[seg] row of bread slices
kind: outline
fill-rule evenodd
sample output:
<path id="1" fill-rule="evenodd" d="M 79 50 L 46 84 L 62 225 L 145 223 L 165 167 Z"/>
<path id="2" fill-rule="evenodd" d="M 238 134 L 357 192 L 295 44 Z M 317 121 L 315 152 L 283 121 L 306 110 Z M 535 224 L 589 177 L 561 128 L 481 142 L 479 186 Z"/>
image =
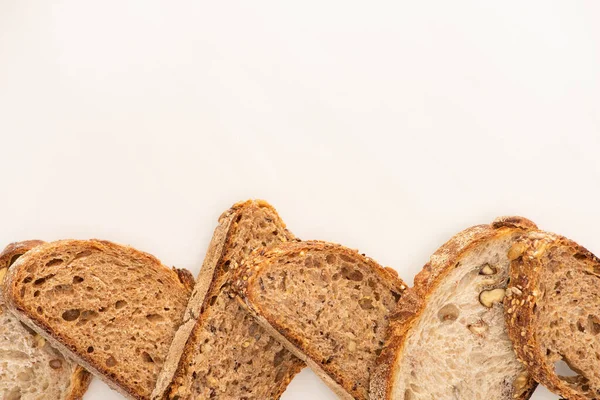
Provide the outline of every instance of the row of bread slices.
<path id="1" fill-rule="evenodd" d="M 0 393 L 3 399 L 37 398 L 74 399 L 83 396 L 90 379 L 87 370 L 127 397 L 138 399 L 278 399 L 296 373 L 308 364 L 342 399 L 528 399 L 539 382 L 566 399 L 600 399 L 600 262 L 584 248 L 560 236 L 538 230 L 533 223 L 521 217 L 501 217 L 489 225 L 474 226 L 458 234 L 436 251 L 408 289 L 396 273 L 354 250 L 326 242 L 300 241 L 289 231 L 274 209 L 263 201 L 245 201 L 222 213 L 196 282 L 186 270 L 165 268 L 156 258 L 126 246 L 98 240 L 29 241 L 9 245 L 0 257 L 4 299 L 0 306 Z"/>

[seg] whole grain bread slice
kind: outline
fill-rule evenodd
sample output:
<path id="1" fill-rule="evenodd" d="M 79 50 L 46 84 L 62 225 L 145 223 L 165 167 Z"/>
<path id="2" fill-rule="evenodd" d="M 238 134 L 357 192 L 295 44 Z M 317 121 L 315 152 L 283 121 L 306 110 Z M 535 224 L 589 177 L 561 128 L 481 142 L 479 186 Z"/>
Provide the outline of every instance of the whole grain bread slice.
<path id="1" fill-rule="evenodd" d="M 240 297 L 240 302 L 255 316 L 256 320 L 315 371 L 340 397 L 347 399 L 367 399 L 370 374 L 374 370 L 376 358 L 384 342 L 384 335 L 392 312 L 406 287 L 395 271 L 380 266 L 374 261 L 355 251 L 336 244 L 321 242 L 290 242 L 259 251 L 236 272 L 235 288 Z"/>
<path id="2" fill-rule="evenodd" d="M 98 240 L 64 240 L 37 246 L 20 257 L 11 267 L 6 275 L 3 288 L 6 304 L 15 315 L 45 338 L 52 345 L 124 395 L 133 399 L 149 399 L 174 334 L 181 321 L 193 284 L 193 278 L 187 271 L 167 268 L 152 256 L 129 247 Z"/>
<path id="3" fill-rule="evenodd" d="M 92 376 L 81 367 L 63 356 L 40 336 L 19 321 L 5 306 L 0 290 L 0 398 L 7 400 L 42 398 L 62 400 L 80 400 L 87 389 Z M 11 243 L 0 254 L 0 281 L 1 283 L 7 270 L 17 259 L 31 249 L 43 243 L 39 239 L 21 242 Z"/>
<path id="4" fill-rule="evenodd" d="M 296 240 L 272 206 L 260 199 L 238 203 L 221 215 L 188 306 L 184 322 L 176 335 L 152 398 L 185 399 L 251 399 L 262 400 L 279 398 L 295 374 L 303 368 L 304 364 L 257 324 L 235 299 L 230 287 L 232 273 L 252 251 L 272 244 Z"/>
<path id="5" fill-rule="evenodd" d="M 529 399 L 536 385 L 515 356 L 504 320 L 502 301 L 507 283 L 509 262 L 506 251 L 520 236 L 536 227 L 531 221 L 518 217 L 503 217 L 488 225 L 474 226 L 459 233 L 438 249 L 415 279 L 415 285 L 402 298 L 390 324 L 387 340 L 371 382 L 371 399 L 380 400 L 462 399 L 477 400 Z"/>
<path id="6" fill-rule="evenodd" d="M 510 336 L 514 343 L 518 357 L 526 364 L 533 377 L 552 391 L 569 400 L 600 399 L 600 260 L 587 250 L 573 241 L 551 233 L 535 231 L 522 237 L 510 250 L 508 255 L 511 260 L 510 283 L 505 301 L 505 311 Z"/>

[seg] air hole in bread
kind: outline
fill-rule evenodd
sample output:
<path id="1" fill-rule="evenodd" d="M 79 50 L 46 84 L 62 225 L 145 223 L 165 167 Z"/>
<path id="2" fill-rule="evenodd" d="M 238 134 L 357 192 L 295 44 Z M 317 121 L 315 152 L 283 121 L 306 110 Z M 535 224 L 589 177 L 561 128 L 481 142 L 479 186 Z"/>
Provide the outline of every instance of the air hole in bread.
<path id="1" fill-rule="evenodd" d="M 113 356 L 109 356 L 105 362 L 107 367 L 113 367 L 117 365 L 117 361 Z"/>
<path id="2" fill-rule="evenodd" d="M 453 322 L 459 317 L 460 313 L 459 309 L 458 308 L 455 304 L 445 304 L 438 312 L 438 318 L 439 318 L 441 322 Z"/>
<path id="3" fill-rule="evenodd" d="M 589 315 L 588 318 L 588 328 L 591 333 L 597 336 L 600 332 L 600 320 L 599 318 L 595 316 Z"/>
<path id="4" fill-rule="evenodd" d="M 39 278 L 34 281 L 34 285 L 37 286 L 44 284 L 46 281 L 56 275 L 54 274 L 50 274 L 41 278 Z"/>
<path id="5" fill-rule="evenodd" d="M 120 309 L 126 306 L 127 304 L 128 303 L 124 300 L 118 300 L 115 304 L 115 308 L 118 309 Z"/>
<path id="6" fill-rule="evenodd" d="M 99 316 L 98 312 L 91 310 L 86 310 L 81 313 L 81 320 L 85 322 L 96 318 Z"/>
<path id="7" fill-rule="evenodd" d="M 40 306 L 38 306 L 36 310 L 37 310 L 38 314 L 43 314 L 43 308 Z"/>
<path id="8" fill-rule="evenodd" d="M 54 286 L 54 290 L 59 294 L 61 294 L 74 293 L 73 288 L 71 284 L 61 284 Z"/>
<path id="9" fill-rule="evenodd" d="M 90 250 L 84 250 L 86 251 L 82 251 L 76 254 L 73 260 L 73 261 L 84 257 L 90 256 L 92 253 L 92 251 Z"/>
<path id="10" fill-rule="evenodd" d="M 56 258 L 49 261 L 45 264 L 47 266 L 45 267 L 50 267 L 62 264 L 64 260 Z"/>
<path id="11" fill-rule="evenodd" d="M 212 296 L 209 302 L 212 307 L 215 304 L 218 297 L 219 296 L 214 295 L 216 296 Z"/>
<path id="12" fill-rule="evenodd" d="M 7 267 L 9 267 L 16 262 L 16 260 L 20 258 L 22 254 L 17 254 L 13 255 Z"/>
<path id="13" fill-rule="evenodd" d="M 146 317 L 149 321 L 155 323 L 164 320 L 164 317 L 159 314 L 148 314 Z"/>
<path id="14" fill-rule="evenodd" d="M 359 302 L 360 307 L 365 310 L 370 310 L 374 308 L 373 303 L 372 305 L 373 301 L 369 296 L 367 296 L 360 299 Z"/>
<path id="15" fill-rule="evenodd" d="M 38 297 L 40 295 L 40 291 L 38 290 L 37 289 L 34 293 L 34 297 Z"/>
<path id="16" fill-rule="evenodd" d="M 227 272 L 228 270 L 229 272 L 230 266 L 231 261 L 229 260 L 228 260 L 224 262 L 222 267 L 223 271 Z"/>
<path id="17" fill-rule="evenodd" d="M 24 278 L 23 283 L 25 283 L 26 284 L 31 282 L 32 281 L 32 277 L 31 276 L 27 276 L 29 277 Z"/>
<path id="18" fill-rule="evenodd" d="M 87 349 L 87 353 L 92 353 L 94 352 L 94 348 L 93 346 L 89 346 Z"/>
<path id="19" fill-rule="evenodd" d="M 581 377 L 580 373 L 575 370 L 570 366 L 568 362 L 562 358 L 554 363 L 554 368 L 556 373 L 561 379 L 570 381 L 573 379 L 567 379 L 574 377 Z"/>
<path id="20" fill-rule="evenodd" d="M 74 276 L 73 279 L 73 284 L 78 284 L 84 281 L 84 278 L 83 278 L 79 276 Z"/>
<path id="21" fill-rule="evenodd" d="M 274 359 L 274 366 L 279 366 L 283 361 L 286 356 L 286 351 L 287 350 L 283 349 L 281 350 L 275 354 Z"/>
<path id="22" fill-rule="evenodd" d="M 346 279 L 354 281 L 362 281 L 364 276 L 363 275 L 359 270 L 352 268 L 352 266 L 346 264 L 342 266 L 341 271 L 342 276 Z M 348 257 L 344 255 L 339 256 L 343 259 L 343 257 Z"/>
<path id="23" fill-rule="evenodd" d="M 30 334 L 32 335 L 36 335 L 36 332 L 28 326 L 22 322 L 20 321 L 19 321 L 21 326 Z"/>
<path id="24" fill-rule="evenodd" d="M 62 361 L 58 359 L 54 359 L 50 361 L 49 364 L 52 369 L 58 369 L 62 368 Z"/>
<path id="25" fill-rule="evenodd" d="M 78 309 L 72 309 L 64 312 L 63 311 L 62 318 L 66 321 L 70 321 L 68 322 L 74 321 L 78 319 L 80 315 L 80 310 Z"/>
<path id="26" fill-rule="evenodd" d="M 154 363 L 154 361 L 152 357 L 148 353 L 144 351 L 143 353 L 142 351 L 142 358 L 144 361 L 145 362 L 150 363 Z"/>

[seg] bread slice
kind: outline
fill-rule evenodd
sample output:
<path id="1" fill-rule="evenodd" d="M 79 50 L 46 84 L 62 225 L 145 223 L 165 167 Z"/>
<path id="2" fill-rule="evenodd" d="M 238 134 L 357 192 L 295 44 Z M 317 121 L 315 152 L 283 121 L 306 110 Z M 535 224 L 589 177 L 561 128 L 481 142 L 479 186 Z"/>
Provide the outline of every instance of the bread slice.
<path id="1" fill-rule="evenodd" d="M 64 357 L 47 343 L 43 338 L 21 323 L 5 306 L 0 290 L 0 398 L 7 400 L 42 398 L 62 400 L 80 400 L 87 389 L 92 376 L 81 367 Z M 31 249 L 43 243 L 42 241 L 33 240 L 9 244 L 0 254 L 0 283 L 8 268 L 21 256 Z"/>
<path id="2" fill-rule="evenodd" d="M 508 256 L 511 260 L 510 283 L 505 301 L 505 309 L 509 333 L 518 356 L 528 367 L 533 377 L 552 391 L 569 400 L 600 399 L 600 260 L 587 250 L 576 243 L 558 235 L 539 231 L 529 233 L 511 247 Z"/>
<path id="3" fill-rule="evenodd" d="M 378 368 L 371 381 L 371 399 L 390 400 L 451 399 L 488 400 L 528 399 L 533 392 L 535 384 L 515 356 L 504 320 L 502 301 L 507 283 L 509 262 L 506 254 L 511 245 L 524 233 L 536 227 L 531 221 L 517 217 L 503 217 L 488 225 L 479 225 L 459 233 L 435 252 L 430 261 L 416 277 L 414 286 L 401 300 L 391 324 L 385 348 L 378 361 Z"/>
<path id="4" fill-rule="evenodd" d="M 181 321 L 193 284 L 193 277 L 185 270 L 168 269 L 152 256 L 129 247 L 98 240 L 64 240 L 37 246 L 18 259 L 9 270 L 4 281 L 4 296 L 9 309 L 19 318 L 34 329 L 65 355 L 69 356 L 125 396 L 135 399 L 149 399 L 174 334 Z"/>
<path id="5" fill-rule="evenodd" d="M 304 360 L 340 397 L 347 399 L 367 399 L 370 374 L 375 367 L 375 360 L 384 342 L 384 335 L 391 313 L 406 287 L 393 270 L 381 268 L 376 262 L 353 250 L 334 244 L 322 242 L 289 242 L 259 252 L 237 271 L 235 287 L 243 303 L 263 326 L 300 358 Z"/>
<path id="6" fill-rule="evenodd" d="M 230 289 L 231 274 L 252 250 L 273 244 L 295 240 L 273 207 L 261 200 L 238 203 L 221 215 L 186 312 L 186 320 L 177 333 L 153 397 L 175 399 L 278 399 L 296 373 L 304 367 L 303 363 L 268 334 L 234 299 Z"/>

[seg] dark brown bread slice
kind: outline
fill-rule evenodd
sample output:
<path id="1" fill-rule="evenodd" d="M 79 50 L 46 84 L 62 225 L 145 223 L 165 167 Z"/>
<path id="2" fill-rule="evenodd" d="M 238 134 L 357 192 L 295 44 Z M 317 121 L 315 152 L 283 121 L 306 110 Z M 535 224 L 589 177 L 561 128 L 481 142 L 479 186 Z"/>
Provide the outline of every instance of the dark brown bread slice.
<path id="1" fill-rule="evenodd" d="M 21 323 L 6 308 L 0 294 L 0 397 L 5 400 L 37 398 L 42 396 L 59 400 L 80 400 L 87 389 L 91 379 L 91 375 L 81 367 L 64 357 L 47 343 L 43 338 Z M 32 240 L 9 244 L 0 254 L 0 283 L 9 267 L 21 256 L 31 249 L 44 243 L 38 240 Z"/>
<path id="2" fill-rule="evenodd" d="M 371 400 L 467 399 L 472 400 L 488 400 L 529 399 L 536 385 L 515 356 L 508 336 L 501 303 L 508 278 L 509 261 L 505 253 L 519 236 L 528 231 L 536 228 L 532 222 L 520 217 L 503 217 L 488 225 L 474 226 L 459 233 L 438 249 L 415 279 L 415 286 L 407 291 L 401 300 L 390 324 L 388 337 L 371 382 Z"/>
<path id="3" fill-rule="evenodd" d="M 367 399 L 370 374 L 375 367 L 375 360 L 384 342 L 384 334 L 391 314 L 406 287 L 393 270 L 383 268 L 375 262 L 353 250 L 334 244 L 322 242 L 289 242 L 259 252 L 237 271 L 235 287 L 245 305 L 262 325 L 300 358 L 304 360 L 340 397 L 347 399 Z"/>
<path id="4" fill-rule="evenodd" d="M 536 231 L 525 236 L 510 249 L 509 256 L 511 260 L 511 279 L 505 302 L 506 317 L 510 335 L 518 356 L 528 367 L 534 378 L 554 392 L 569 400 L 600 399 L 600 260 L 580 245 L 563 237 L 546 232 Z M 560 366 L 564 362 L 571 370 L 570 376 L 564 376 Z"/>
<path id="5" fill-rule="evenodd" d="M 193 277 L 186 271 L 167 268 L 152 256 L 129 247 L 98 240 L 63 240 L 38 246 L 23 255 L 10 267 L 4 282 L 4 296 L 10 310 L 20 319 L 39 333 L 64 354 L 69 356 L 125 396 L 136 399 L 149 399 L 174 334 L 181 321 L 193 284 Z"/>
<path id="6" fill-rule="evenodd" d="M 236 204 L 221 215 L 186 312 L 186 320 L 177 333 L 153 397 L 175 399 L 251 399 L 262 400 L 279 398 L 295 374 L 303 368 L 304 364 L 266 332 L 234 299 L 230 289 L 231 272 L 255 249 L 278 243 L 295 240 L 273 207 L 264 201 L 252 200 Z"/>

